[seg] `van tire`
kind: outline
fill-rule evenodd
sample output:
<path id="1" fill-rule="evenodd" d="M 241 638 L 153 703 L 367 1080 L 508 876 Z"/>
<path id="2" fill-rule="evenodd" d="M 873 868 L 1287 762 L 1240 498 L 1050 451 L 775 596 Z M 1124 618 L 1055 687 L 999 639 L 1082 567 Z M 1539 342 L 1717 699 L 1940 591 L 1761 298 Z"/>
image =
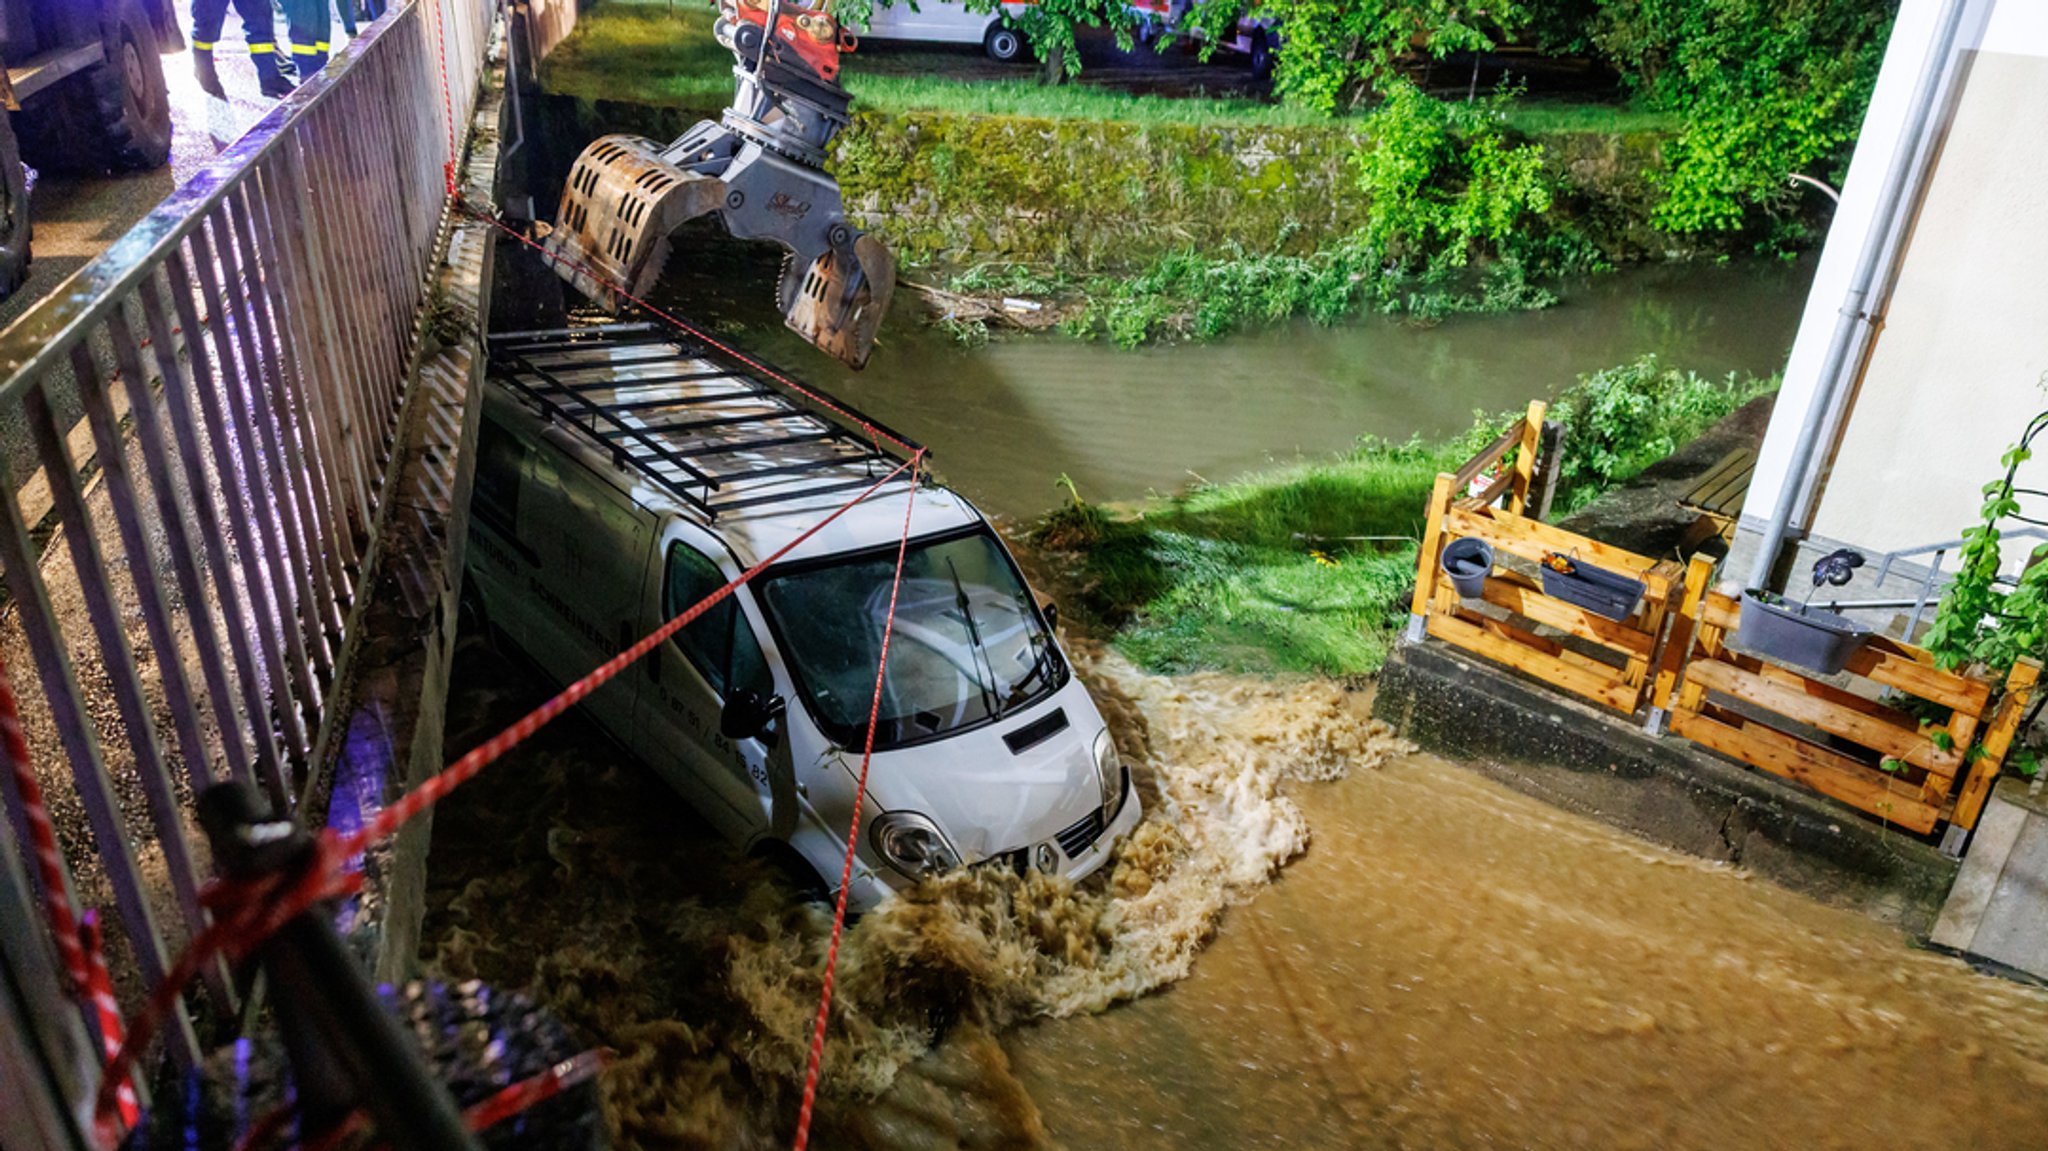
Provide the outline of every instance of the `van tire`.
<path id="1" fill-rule="evenodd" d="M 769 839 L 756 846 L 750 854 L 765 864 L 778 879 L 792 891 L 798 903 L 830 904 L 833 900 L 833 892 L 816 870 L 796 849 L 785 841 Z"/>
<path id="2" fill-rule="evenodd" d="M 1001 22 L 993 22 L 984 37 L 984 49 L 989 58 L 998 62 L 1007 63 L 1015 61 L 1023 54 L 1023 38 L 1017 30 Z"/>
<path id="3" fill-rule="evenodd" d="M 1262 80 L 1271 77 L 1274 65 L 1271 38 L 1268 30 L 1260 29 L 1253 36 L 1250 51 L 1250 69 L 1253 77 Z"/>
<path id="4" fill-rule="evenodd" d="M 10 296 L 27 277 L 30 265 L 32 225 L 27 174 L 20 159 L 19 149 L 8 114 L 0 110 L 0 300 Z"/>

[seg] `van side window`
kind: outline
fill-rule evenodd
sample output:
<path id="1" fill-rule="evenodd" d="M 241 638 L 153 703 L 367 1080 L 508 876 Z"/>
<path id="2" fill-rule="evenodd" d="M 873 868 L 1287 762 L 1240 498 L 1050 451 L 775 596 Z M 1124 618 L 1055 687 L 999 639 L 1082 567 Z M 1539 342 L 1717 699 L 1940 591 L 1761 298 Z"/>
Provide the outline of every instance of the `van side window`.
<path id="1" fill-rule="evenodd" d="M 767 696 L 774 688 L 758 641 L 734 598 L 728 596 L 674 636 L 673 641 L 722 699 L 734 688 L 749 688 Z M 669 619 L 693 605 L 728 582 L 724 573 L 706 556 L 679 542 L 671 544 L 667 560 L 664 616 Z"/>
<path id="2" fill-rule="evenodd" d="M 516 535 L 517 514 L 522 470 L 530 448 L 511 432 L 494 421 L 485 418 L 479 428 L 478 451 L 474 482 L 473 507 L 486 524 L 508 536 Z"/>

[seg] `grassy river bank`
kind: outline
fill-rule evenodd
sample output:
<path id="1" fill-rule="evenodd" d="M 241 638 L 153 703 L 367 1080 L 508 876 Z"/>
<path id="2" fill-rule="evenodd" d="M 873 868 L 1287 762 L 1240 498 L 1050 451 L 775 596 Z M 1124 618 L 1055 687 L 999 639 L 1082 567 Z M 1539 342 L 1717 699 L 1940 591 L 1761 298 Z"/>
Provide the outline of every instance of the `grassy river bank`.
<path id="1" fill-rule="evenodd" d="M 1376 672 L 1395 642 L 1413 583 L 1421 515 L 1436 474 L 1455 469 L 1516 417 L 1477 415 L 1470 432 L 1438 443 L 1363 441 L 1349 453 L 1185 491 L 1141 506 L 1114 508 L 1087 503 L 1082 492 L 1036 525 L 1031 538 L 1073 589 L 1074 607 L 1144 670 L 1169 674 L 1208 669 L 1254 673 L 1301 672 L 1349 678 Z M 1563 425 L 1566 456 L 1555 505 L 1559 513 L 1580 507 L 1668 455 L 1749 400 L 1776 389 L 1776 378 L 1706 379 L 1649 357 L 1585 376 L 1552 403 L 1549 413 Z"/>

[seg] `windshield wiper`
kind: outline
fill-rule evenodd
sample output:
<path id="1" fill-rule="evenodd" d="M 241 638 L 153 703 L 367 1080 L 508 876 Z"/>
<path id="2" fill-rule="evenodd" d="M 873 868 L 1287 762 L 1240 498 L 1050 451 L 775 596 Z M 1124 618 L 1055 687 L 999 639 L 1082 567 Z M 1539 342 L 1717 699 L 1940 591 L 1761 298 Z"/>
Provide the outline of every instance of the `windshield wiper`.
<path id="1" fill-rule="evenodd" d="M 956 605 L 960 611 L 977 664 L 975 679 L 985 710 L 990 717 L 999 716 L 1000 710 L 991 683 L 996 678 L 992 663 L 983 644 L 976 619 L 952 558 L 948 555 L 947 563 L 956 595 Z M 981 670 L 985 666 L 988 678 L 982 679 Z"/>
<path id="2" fill-rule="evenodd" d="M 1051 673 L 1056 664 L 1056 645 L 1049 636 L 1034 635 L 1030 638 L 1036 654 L 1032 664 L 1013 686 L 1012 698 L 1021 697 L 1030 683 L 1042 676 L 1049 686 L 1052 678 Z"/>

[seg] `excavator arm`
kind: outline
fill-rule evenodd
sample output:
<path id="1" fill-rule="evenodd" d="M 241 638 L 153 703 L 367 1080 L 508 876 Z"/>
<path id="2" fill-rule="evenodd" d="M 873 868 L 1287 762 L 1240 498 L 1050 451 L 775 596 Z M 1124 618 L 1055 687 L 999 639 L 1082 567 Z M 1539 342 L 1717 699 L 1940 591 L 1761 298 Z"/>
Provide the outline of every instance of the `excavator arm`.
<path id="1" fill-rule="evenodd" d="M 689 220 L 715 211 L 736 238 L 774 240 L 788 250 L 777 299 L 788 326 L 822 350 L 855 367 L 864 366 L 895 286 L 895 259 L 886 246 L 848 222 L 837 184 L 825 168 L 828 144 L 849 119 L 850 94 L 837 83 L 840 52 L 851 45 L 820 0 L 721 0 L 714 35 L 735 54 L 735 97 L 718 121 L 703 121 L 668 146 L 624 134 L 602 137 L 587 147 L 572 168 L 546 248 L 557 272 L 589 297 L 613 309 L 624 303 L 619 290 L 642 297 L 662 275 L 673 231 Z"/>

